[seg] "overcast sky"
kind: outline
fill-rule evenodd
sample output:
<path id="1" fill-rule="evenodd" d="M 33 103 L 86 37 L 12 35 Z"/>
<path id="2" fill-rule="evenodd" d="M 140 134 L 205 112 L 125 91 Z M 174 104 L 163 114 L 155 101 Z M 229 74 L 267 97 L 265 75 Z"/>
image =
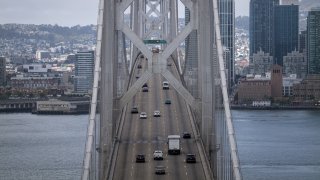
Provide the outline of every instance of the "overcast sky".
<path id="1" fill-rule="evenodd" d="M 98 5 L 99 0 L 0 0 L 0 24 L 10 23 L 33 24 L 56 24 L 64 26 L 85 25 L 92 24 L 96 24 L 97 21 Z M 249 0 L 235 0 L 236 6 L 236 16 L 243 15 L 248 15 L 249 9 Z"/>

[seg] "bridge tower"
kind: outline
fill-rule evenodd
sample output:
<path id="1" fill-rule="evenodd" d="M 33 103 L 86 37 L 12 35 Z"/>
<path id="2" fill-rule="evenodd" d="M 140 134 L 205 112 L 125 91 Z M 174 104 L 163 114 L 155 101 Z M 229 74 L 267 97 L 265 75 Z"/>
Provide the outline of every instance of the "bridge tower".
<path id="1" fill-rule="evenodd" d="M 121 132 L 121 120 L 127 104 L 146 82 L 155 74 L 161 74 L 184 99 L 189 106 L 196 120 L 196 124 L 199 132 L 197 138 L 203 145 L 210 173 L 210 179 L 230 179 L 241 180 L 241 176 L 236 143 L 228 100 L 226 80 L 220 36 L 217 0 L 179 0 L 189 10 L 190 20 L 183 30 L 178 31 L 178 0 L 99 0 L 99 15 L 97 27 L 97 44 L 95 56 L 94 82 L 88 128 L 82 178 L 83 180 L 94 179 L 112 179 L 111 168 L 114 164 L 113 154 L 117 151 L 118 136 Z M 198 97 L 193 97 L 185 85 L 182 64 L 186 63 L 179 55 L 177 49 L 194 30 L 198 40 L 197 44 L 198 58 L 197 62 L 198 68 L 197 74 L 198 80 Z M 142 55 L 149 59 L 147 69 L 136 82 L 129 86 L 132 76 L 132 71 L 135 66 L 136 60 Z M 167 68 L 167 58 L 171 58 L 180 71 L 180 79 L 176 79 Z M 153 53 L 158 50 L 154 47 L 159 49 L 160 53 Z"/>

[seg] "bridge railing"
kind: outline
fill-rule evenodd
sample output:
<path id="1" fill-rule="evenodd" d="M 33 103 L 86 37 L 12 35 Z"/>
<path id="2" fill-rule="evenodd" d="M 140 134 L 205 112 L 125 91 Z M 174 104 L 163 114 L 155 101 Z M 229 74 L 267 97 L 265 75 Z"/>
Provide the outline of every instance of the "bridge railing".
<path id="1" fill-rule="evenodd" d="M 220 77 L 220 85 L 216 87 L 215 96 L 220 98 L 215 98 L 216 102 L 216 106 L 215 107 L 217 116 L 221 116 L 221 118 L 214 118 L 216 119 L 220 119 L 220 121 L 217 121 L 216 129 L 221 135 L 220 141 L 220 145 L 217 156 L 217 162 L 220 168 L 217 172 L 218 179 L 223 179 L 242 180 L 242 177 L 240 169 L 240 165 L 237 147 L 236 138 L 233 125 L 228 96 L 227 85 L 226 72 L 224 66 L 223 53 L 220 30 L 220 25 L 218 11 L 218 5 L 217 0 L 213 0 L 213 5 L 215 29 L 215 33 L 217 49 L 218 65 L 214 72 L 220 72 L 216 77 Z M 228 171 L 231 173 L 223 173 Z M 224 147 L 226 149 L 220 149 Z"/>
<path id="2" fill-rule="evenodd" d="M 95 54 L 94 82 L 93 83 L 92 96 L 89 117 L 89 121 L 87 131 L 84 160 L 83 163 L 83 171 L 81 179 L 84 180 L 92 180 L 99 179 L 98 165 L 99 143 L 98 145 L 99 139 L 99 132 L 96 127 L 99 127 L 99 121 L 100 123 L 98 112 L 99 105 L 98 107 L 99 86 L 100 72 L 101 51 L 103 22 L 104 4 L 104 0 L 99 0 L 99 7 L 97 27 L 97 44 Z"/>

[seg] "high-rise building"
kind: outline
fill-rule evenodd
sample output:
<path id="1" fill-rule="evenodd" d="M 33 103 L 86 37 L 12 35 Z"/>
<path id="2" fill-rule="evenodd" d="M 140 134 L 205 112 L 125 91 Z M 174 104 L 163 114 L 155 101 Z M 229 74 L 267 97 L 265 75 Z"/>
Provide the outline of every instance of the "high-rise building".
<path id="1" fill-rule="evenodd" d="M 273 59 L 274 57 L 274 63 L 283 66 L 283 56 L 286 56 L 287 54 L 288 53 L 298 49 L 298 44 L 299 24 L 298 26 L 299 18 L 299 7 L 300 6 L 291 4 L 292 5 L 276 5 L 274 8 L 274 54 Z"/>
<path id="2" fill-rule="evenodd" d="M 227 72 L 226 71 L 228 86 L 228 90 L 230 90 L 234 83 L 234 76 L 235 78 L 234 69 L 234 18 L 235 14 L 234 7 L 234 0 L 218 0 L 218 6 L 220 26 L 221 38 L 222 44 L 228 51 L 228 59 L 225 59 L 226 68 Z M 198 83 L 198 78 L 197 74 L 198 68 L 198 57 L 197 40 L 198 42 L 197 35 L 197 31 L 193 30 L 186 39 L 186 57 L 185 78 L 186 84 L 188 88 L 192 95 L 196 96 L 200 93 L 197 92 L 198 86 L 197 81 Z M 190 11 L 185 7 L 185 21 L 187 25 L 190 21 Z"/>
<path id="3" fill-rule="evenodd" d="M 311 9 L 308 14 L 307 25 L 307 34 L 308 38 L 307 42 L 308 44 L 307 48 L 308 68 L 308 74 L 320 74 L 320 7 L 316 7 L 318 8 L 311 8 Z"/>
<path id="4" fill-rule="evenodd" d="M 307 45 L 307 31 L 300 31 L 299 36 L 299 46 L 298 44 L 299 48 L 298 47 L 299 51 L 300 53 L 301 51 L 301 53 L 306 51 Z"/>
<path id="5" fill-rule="evenodd" d="M 225 59 L 226 68 L 227 72 L 227 76 L 228 90 L 230 90 L 234 84 L 235 76 L 234 71 L 235 73 L 235 67 L 234 69 L 235 64 L 234 55 L 234 45 L 235 47 L 234 38 L 235 34 L 234 32 L 235 22 L 234 24 L 235 11 L 234 0 L 218 0 L 218 4 L 219 18 L 220 24 L 221 40 L 224 47 L 229 51 L 228 54 L 230 54 L 227 59 Z"/>
<path id="6" fill-rule="evenodd" d="M 250 57 L 251 59 L 253 54 L 258 52 L 261 48 L 262 51 L 266 53 L 270 53 L 272 57 L 274 53 L 274 48 L 273 50 L 274 44 L 274 7 L 275 5 L 279 5 L 279 0 L 250 0 L 250 18 L 249 23 L 250 53 Z"/>
<path id="7" fill-rule="evenodd" d="M 6 83 L 6 61 L 5 57 L 0 57 L 0 86 L 4 86 Z"/>
<path id="8" fill-rule="evenodd" d="M 198 45 L 197 47 L 198 42 L 198 38 L 197 31 L 193 30 L 188 36 L 185 41 L 185 57 L 186 61 L 185 63 L 186 65 L 184 75 L 185 80 L 187 88 L 194 97 L 199 97 L 198 84 Z M 185 8 L 185 24 L 187 25 L 190 21 L 190 12 L 188 8 Z"/>
<path id="9" fill-rule="evenodd" d="M 93 82 L 94 61 L 94 51 L 86 51 L 84 52 L 80 52 L 76 53 L 75 73 L 75 92 L 80 93 L 87 93 L 91 91 L 92 90 Z"/>

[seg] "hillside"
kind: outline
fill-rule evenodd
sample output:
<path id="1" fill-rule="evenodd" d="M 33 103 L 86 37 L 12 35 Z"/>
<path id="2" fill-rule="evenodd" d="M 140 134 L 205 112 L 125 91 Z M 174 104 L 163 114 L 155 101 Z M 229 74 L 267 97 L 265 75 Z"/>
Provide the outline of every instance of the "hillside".
<path id="1" fill-rule="evenodd" d="M 66 41 L 77 43 L 75 42 L 82 41 L 91 40 L 95 39 L 96 33 L 95 29 L 97 29 L 92 25 L 82 26 L 64 27 L 56 25 L 43 25 L 21 24 L 4 24 L 0 26 L 0 39 L 12 40 L 13 39 L 25 39 L 44 40 L 53 43 L 62 42 L 60 41 L 68 42 Z"/>

